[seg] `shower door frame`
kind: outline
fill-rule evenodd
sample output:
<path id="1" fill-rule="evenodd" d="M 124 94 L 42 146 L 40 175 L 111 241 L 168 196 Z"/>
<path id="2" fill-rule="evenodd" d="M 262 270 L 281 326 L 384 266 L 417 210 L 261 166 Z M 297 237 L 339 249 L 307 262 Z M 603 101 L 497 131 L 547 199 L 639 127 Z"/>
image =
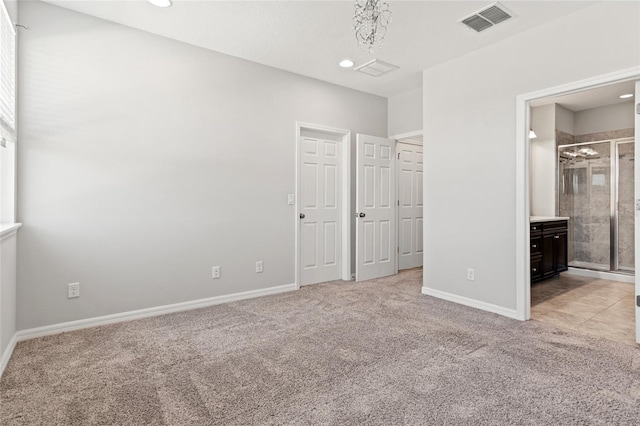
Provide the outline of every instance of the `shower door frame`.
<path id="1" fill-rule="evenodd" d="M 635 271 L 620 270 L 619 265 L 619 211 L 618 207 L 619 195 L 619 144 L 634 143 L 635 141 L 633 137 L 623 137 L 625 138 L 609 139 L 586 142 L 581 142 L 570 144 L 558 145 L 556 151 L 556 215 L 560 217 L 560 150 L 564 148 L 609 143 L 610 193 L 610 209 L 609 213 L 610 219 L 610 247 L 609 270 L 602 272 L 607 272 L 628 275 L 635 275 Z M 578 266 L 569 265 L 567 266 L 583 269 L 600 270 Z M 592 163 L 588 163 L 589 171 Z M 570 233 L 576 238 L 575 237 L 575 232 Z M 575 248 L 575 240 L 573 245 Z"/>
<path id="2" fill-rule="evenodd" d="M 616 203 L 612 205 L 612 232 L 615 232 L 615 247 L 612 246 L 611 251 L 615 250 L 615 259 L 612 255 L 612 264 L 615 268 L 611 272 L 629 275 L 635 275 L 636 272 L 635 265 L 633 271 L 623 270 L 620 269 L 619 260 L 619 192 L 620 166 L 620 145 L 629 143 L 634 145 L 634 149 L 633 153 L 635 158 L 635 137 L 626 137 L 612 140 L 612 144 L 615 143 L 615 155 L 614 159 L 615 167 L 615 196 L 612 200 Z M 635 209 L 634 211 L 634 229 L 635 227 Z M 634 243 L 634 255 L 637 248 Z"/>

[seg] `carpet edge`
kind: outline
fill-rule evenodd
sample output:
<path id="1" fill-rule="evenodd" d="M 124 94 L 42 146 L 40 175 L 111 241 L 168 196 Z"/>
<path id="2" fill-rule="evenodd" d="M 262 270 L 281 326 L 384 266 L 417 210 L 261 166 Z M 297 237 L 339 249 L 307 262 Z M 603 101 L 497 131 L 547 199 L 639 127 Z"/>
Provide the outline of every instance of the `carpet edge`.
<path id="1" fill-rule="evenodd" d="M 465 297 L 423 286 L 421 290 L 422 294 L 434 297 L 485 311 L 486 311 L 517 320 L 521 320 L 516 309 L 511 309 L 481 301 Z"/>
<path id="2" fill-rule="evenodd" d="M 150 317 L 191 310 L 231 302 L 293 291 L 298 289 L 296 283 L 288 284 L 261 289 L 223 295 L 166 305 L 119 313 L 38 327 L 17 331 L 14 336 L 15 342 L 19 342 L 36 338 L 71 331 Z"/>

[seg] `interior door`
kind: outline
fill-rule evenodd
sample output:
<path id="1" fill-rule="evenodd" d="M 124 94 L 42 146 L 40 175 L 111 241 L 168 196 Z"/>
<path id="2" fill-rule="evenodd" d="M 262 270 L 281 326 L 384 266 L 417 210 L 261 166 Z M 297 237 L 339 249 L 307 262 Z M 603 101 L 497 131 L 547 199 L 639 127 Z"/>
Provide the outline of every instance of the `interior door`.
<path id="1" fill-rule="evenodd" d="M 306 137 L 300 137 L 300 192 L 299 197 L 301 201 L 300 212 L 300 284 L 305 285 L 341 279 L 341 251 L 342 237 L 341 214 L 341 147 L 337 141 Z"/>
<path id="2" fill-rule="evenodd" d="M 637 224 L 640 224 L 640 166 L 638 162 L 634 162 L 635 176 L 634 175 L 635 187 L 634 191 L 636 203 L 635 210 L 635 260 L 635 267 L 636 275 L 640 270 L 640 226 Z M 640 152 L 640 81 L 636 81 L 635 86 L 635 96 L 634 100 L 635 108 L 635 152 Z M 636 278 L 635 282 L 636 308 L 636 342 L 640 344 L 640 279 Z"/>
<path id="3" fill-rule="evenodd" d="M 397 143 L 398 181 L 398 266 L 400 270 L 422 266 L 423 262 L 423 168 L 423 150 L 422 146 L 404 143 Z"/>
<path id="4" fill-rule="evenodd" d="M 356 139 L 357 143 L 356 154 L 356 282 L 395 274 L 396 238 L 395 216 L 396 212 L 395 153 L 395 141 L 383 138 L 358 134 Z"/>

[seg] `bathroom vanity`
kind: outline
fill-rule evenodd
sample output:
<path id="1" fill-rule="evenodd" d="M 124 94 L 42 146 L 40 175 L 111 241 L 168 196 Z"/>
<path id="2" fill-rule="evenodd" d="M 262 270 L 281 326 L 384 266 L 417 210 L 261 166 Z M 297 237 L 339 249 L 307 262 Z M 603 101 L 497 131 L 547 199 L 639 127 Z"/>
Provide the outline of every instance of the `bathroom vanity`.
<path id="1" fill-rule="evenodd" d="M 568 270 L 568 217 L 550 217 L 530 216 L 530 275 L 532 283 L 556 276 L 561 272 Z"/>

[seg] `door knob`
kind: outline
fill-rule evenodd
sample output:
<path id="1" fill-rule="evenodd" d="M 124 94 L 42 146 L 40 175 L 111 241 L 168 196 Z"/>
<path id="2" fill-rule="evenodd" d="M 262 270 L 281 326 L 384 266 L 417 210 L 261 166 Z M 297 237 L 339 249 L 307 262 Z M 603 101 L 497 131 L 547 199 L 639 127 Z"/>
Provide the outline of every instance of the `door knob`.
<path id="1" fill-rule="evenodd" d="M 364 217 L 367 215 L 364 213 L 359 213 L 359 217 L 363 218 Z"/>
<path id="2" fill-rule="evenodd" d="M 299 217 L 301 218 L 299 219 L 304 219 L 306 217 L 304 213 L 300 213 Z"/>

